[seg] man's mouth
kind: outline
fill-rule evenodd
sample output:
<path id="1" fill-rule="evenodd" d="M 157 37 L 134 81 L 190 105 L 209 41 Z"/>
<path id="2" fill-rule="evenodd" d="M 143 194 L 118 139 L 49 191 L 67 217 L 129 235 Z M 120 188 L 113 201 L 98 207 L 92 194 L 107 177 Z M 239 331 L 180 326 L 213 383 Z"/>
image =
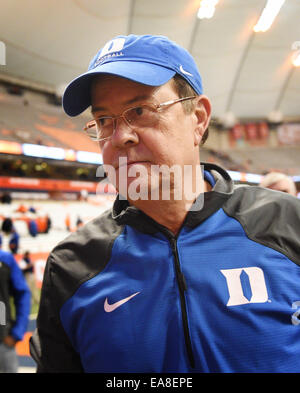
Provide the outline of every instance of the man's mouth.
<path id="1" fill-rule="evenodd" d="M 128 168 L 134 165 L 143 164 L 148 163 L 150 161 L 142 160 L 126 160 L 128 159 L 122 160 L 124 159 L 120 160 L 119 158 L 119 162 L 117 166 L 116 165 L 116 170 L 122 168 L 122 167 L 126 167 Z"/>

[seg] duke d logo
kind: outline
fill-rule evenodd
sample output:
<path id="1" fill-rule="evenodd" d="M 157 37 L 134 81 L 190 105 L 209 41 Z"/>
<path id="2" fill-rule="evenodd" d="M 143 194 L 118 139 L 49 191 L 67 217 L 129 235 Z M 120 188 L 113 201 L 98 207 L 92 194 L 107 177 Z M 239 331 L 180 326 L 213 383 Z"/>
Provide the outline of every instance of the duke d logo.
<path id="1" fill-rule="evenodd" d="M 227 284 L 229 295 L 227 306 L 233 306 L 246 304 L 251 303 L 264 303 L 268 301 L 268 295 L 263 270 L 257 267 L 247 267 L 249 268 L 225 269 L 219 271 L 225 276 Z M 246 286 L 250 288 L 251 292 L 251 296 L 246 297 Z M 244 275 L 244 279 L 242 281 L 242 275 Z M 245 283 L 248 282 L 248 285 Z"/>

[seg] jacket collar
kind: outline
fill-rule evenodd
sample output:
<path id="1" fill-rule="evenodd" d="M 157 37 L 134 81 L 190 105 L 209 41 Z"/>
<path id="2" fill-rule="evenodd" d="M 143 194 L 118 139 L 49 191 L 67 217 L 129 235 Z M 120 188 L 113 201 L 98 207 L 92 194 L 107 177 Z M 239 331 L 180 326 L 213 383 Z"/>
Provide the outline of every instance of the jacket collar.
<path id="1" fill-rule="evenodd" d="M 201 163 L 204 167 L 204 177 L 211 182 L 211 176 L 214 182 L 212 190 L 199 195 L 188 213 L 182 226 L 187 226 L 192 228 L 197 226 L 220 208 L 230 198 L 233 193 L 233 182 L 228 173 L 222 168 L 214 164 L 206 163 Z M 112 209 L 112 218 L 120 225 L 130 225 L 142 232 L 147 233 L 155 233 L 158 231 L 163 231 L 163 227 L 140 210 L 133 206 L 131 206 L 127 200 L 121 199 L 117 196 Z"/>

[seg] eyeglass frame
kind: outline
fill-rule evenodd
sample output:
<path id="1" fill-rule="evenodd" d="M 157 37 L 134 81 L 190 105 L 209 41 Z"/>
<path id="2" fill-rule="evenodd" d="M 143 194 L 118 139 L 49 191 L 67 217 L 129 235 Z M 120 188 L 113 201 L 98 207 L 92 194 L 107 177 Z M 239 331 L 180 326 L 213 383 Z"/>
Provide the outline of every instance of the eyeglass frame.
<path id="1" fill-rule="evenodd" d="M 142 106 L 146 106 L 154 108 L 156 112 L 159 112 L 167 107 L 168 107 L 176 103 L 183 102 L 189 100 L 194 99 L 198 96 L 195 95 L 193 96 L 189 96 L 167 101 L 159 104 L 151 103 L 147 103 L 125 109 L 120 115 L 114 116 L 102 116 L 92 120 L 86 123 L 84 130 L 87 134 L 87 130 L 93 126 L 95 126 L 97 131 L 98 124 L 97 126 L 97 122 L 101 119 L 112 119 L 113 131 L 111 135 L 107 137 L 98 139 L 93 139 L 91 136 L 87 135 L 94 141 L 95 141 L 99 142 L 111 139 L 115 131 L 116 120 L 120 118 L 124 118 L 123 119 L 128 126 L 132 129 L 135 127 L 131 125 L 124 115 L 124 113 L 125 113 L 133 109 L 138 108 Z"/>

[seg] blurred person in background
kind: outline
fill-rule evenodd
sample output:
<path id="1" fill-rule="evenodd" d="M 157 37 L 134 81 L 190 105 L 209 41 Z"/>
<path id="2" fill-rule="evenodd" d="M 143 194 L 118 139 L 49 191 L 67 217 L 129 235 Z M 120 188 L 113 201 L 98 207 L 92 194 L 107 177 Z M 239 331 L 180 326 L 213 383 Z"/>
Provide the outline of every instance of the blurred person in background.
<path id="1" fill-rule="evenodd" d="M 10 251 L 14 254 L 17 254 L 19 249 L 20 243 L 20 236 L 18 232 L 16 230 L 14 226 L 13 227 L 10 233 L 9 246 Z"/>
<path id="2" fill-rule="evenodd" d="M 28 325 L 30 310 L 30 291 L 21 271 L 12 253 L 0 250 L 0 337 L 0 373 L 18 373 L 18 360 L 15 348 L 16 343 L 22 340 Z M 13 298 L 15 310 L 12 310 L 10 298 Z"/>
<path id="3" fill-rule="evenodd" d="M 17 254 L 18 250 L 19 250 L 20 240 L 20 236 L 17 231 L 13 224 L 13 220 L 9 217 L 8 217 L 3 220 L 2 225 L 2 230 L 6 235 L 10 235 L 8 244 L 9 248 L 9 249 L 13 254 Z"/>
<path id="4" fill-rule="evenodd" d="M 38 306 L 39 302 L 39 291 L 37 287 L 35 278 L 34 269 L 34 264 L 31 259 L 31 257 L 29 251 L 26 251 L 23 256 L 21 263 L 20 261 L 20 266 L 22 270 L 24 276 L 29 288 L 30 288 L 33 303 L 37 304 Z"/>
<path id="5" fill-rule="evenodd" d="M 270 172 L 263 177 L 260 183 L 261 188 L 262 187 L 287 193 L 294 196 L 297 196 L 297 191 L 296 186 L 292 178 L 282 173 L 276 172 Z"/>

